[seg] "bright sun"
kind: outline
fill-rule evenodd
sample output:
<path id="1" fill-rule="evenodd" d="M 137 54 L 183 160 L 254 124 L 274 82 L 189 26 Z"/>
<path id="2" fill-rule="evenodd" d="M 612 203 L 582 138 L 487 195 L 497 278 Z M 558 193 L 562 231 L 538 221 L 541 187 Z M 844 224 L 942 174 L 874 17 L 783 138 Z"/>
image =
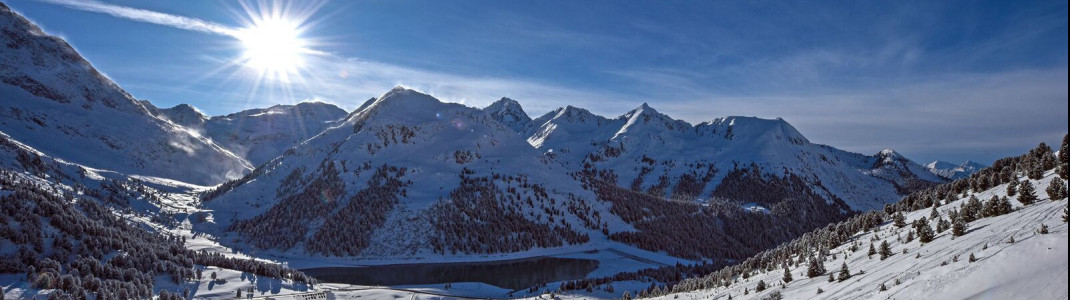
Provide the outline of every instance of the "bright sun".
<path id="1" fill-rule="evenodd" d="M 296 23 L 280 19 L 265 19 L 256 21 L 254 25 L 243 29 L 237 32 L 236 36 L 242 43 L 245 48 L 242 59 L 245 65 L 267 74 L 271 75 L 284 76 L 295 73 L 304 66 L 305 62 L 303 56 L 308 52 L 306 42 L 300 36 L 300 31 Z"/>

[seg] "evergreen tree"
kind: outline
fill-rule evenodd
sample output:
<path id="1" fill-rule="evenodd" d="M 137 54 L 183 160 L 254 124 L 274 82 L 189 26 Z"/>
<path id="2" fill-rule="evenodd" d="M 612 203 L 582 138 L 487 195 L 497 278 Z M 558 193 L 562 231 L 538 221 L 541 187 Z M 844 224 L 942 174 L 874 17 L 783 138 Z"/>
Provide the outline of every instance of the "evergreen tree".
<path id="1" fill-rule="evenodd" d="M 785 284 L 789 283 L 793 281 L 793 279 L 792 275 L 790 271 L 787 267 L 787 265 L 785 265 L 783 277 L 783 281 Z"/>
<path id="2" fill-rule="evenodd" d="M 872 256 L 877 254 L 877 251 L 873 243 L 871 243 L 870 246 L 868 253 L 868 255 L 871 259 Z"/>
<path id="3" fill-rule="evenodd" d="M 951 223 L 947 220 L 942 218 L 937 222 L 937 226 L 936 233 L 942 233 L 951 228 Z"/>
<path id="4" fill-rule="evenodd" d="M 806 275 L 810 278 L 814 278 L 819 276 L 823 276 L 827 271 L 824 266 L 824 262 L 818 259 L 811 255 L 809 262 L 809 267 Z"/>
<path id="5" fill-rule="evenodd" d="M 976 220 L 982 216 L 983 205 L 979 199 L 975 197 L 971 196 L 969 200 L 965 203 L 961 214 L 963 218 L 966 222 L 972 222 Z"/>
<path id="6" fill-rule="evenodd" d="M 993 196 L 989 200 L 985 201 L 983 205 L 982 214 L 983 217 L 992 217 L 1000 215 L 999 212 L 999 199 L 997 196 Z"/>
<path id="7" fill-rule="evenodd" d="M 881 283 L 879 287 L 879 291 L 882 292 L 887 291 L 887 288 L 884 283 Z"/>
<path id="8" fill-rule="evenodd" d="M 1049 229 L 1047 225 L 1045 224 L 1041 224 L 1041 228 L 1036 231 L 1040 234 L 1049 234 Z"/>
<path id="9" fill-rule="evenodd" d="M 1013 212 L 1013 208 L 1010 202 L 1008 197 L 1002 197 L 1000 198 L 999 209 L 999 215 L 1004 215 Z"/>
<path id="10" fill-rule="evenodd" d="M 953 220 L 952 229 L 952 234 L 957 237 L 965 235 L 968 228 L 968 224 L 964 221 L 962 217 L 958 217 Z"/>
<path id="11" fill-rule="evenodd" d="M 1012 179 L 1008 184 L 1007 188 L 1006 193 L 1008 197 L 1012 197 L 1016 196 L 1018 189 L 1019 182 L 1015 179 Z"/>
<path id="12" fill-rule="evenodd" d="M 755 291 L 757 292 L 761 292 L 765 290 L 766 290 L 767 286 L 764 280 L 760 280 L 757 285 Z"/>
<path id="13" fill-rule="evenodd" d="M 919 241 L 924 244 L 931 242 L 935 238 L 935 234 L 928 222 L 924 217 L 923 217 L 916 221 L 914 225 Z"/>
<path id="14" fill-rule="evenodd" d="M 1059 178 L 1053 178 L 1050 183 L 1046 191 L 1050 199 L 1054 201 L 1067 199 L 1067 187 L 1063 184 L 1063 180 Z"/>
<path id="15" fill-rule="evenodd" d="M 972 263 L 977 261 L 977 260 L 974 254 L 972 252 L 969 257 L 969 262 Z"/>
<path id="16" fill-rule="evenodd" d="M 828 282 L 836 282 L 837 278 L 836 280 L 835 275 L 834 273 L 830 273 L 829 275 Z"/>
<path id="17" fill-rule="evenodd" d="M 1035 187 L 1027 180 L 1021 182 L 1019 189 L 1018 201 L 1025 205 L 1030 205 L 1036 202 L 1038 198 L 1036 194 Z"/>
<path id="18" fill-rule="evenodd" d="M 1068 208 L 1066 207 L 1064 207 L 1064 209 L 1062 217 L 1063 222 L 1066 223 L 1068 222 Z"/>
<path id="19" fill-rule="evenodd" d="M 880 254 L 881 260 L 884 260 L 893 255 L 890 245 L 886 241 L 882 241 L 882 242 L 880 246 Z"/>
<path id="20" fill-rule="evenodd" d="M 906 220 L 905 219 L 905 215 L 901 212 L 897 212 L 899 213 L 894 214 L 892 218 L 893 220 L 893 224 L 898 228 L 902 228 L 906 226 L 907 226 Z"/>
<path id="21" fill-rule="evenodd" d="M 837 279 L 841 282 L 851 279 L 851 275 L 847 265 L 845 263 L 841 265 L 841 269 L 839 275 L 839 279 Z"/>
<path id="22" fill-rule="evenodd" d="M 938 201 L 933 203 L 935 204 L 932 206 L 930 214 L 930 219 L 936 220 L 940 218 L 940 214 L 938 210 L 938 207 L 935 203 L 938 203 Z"/>

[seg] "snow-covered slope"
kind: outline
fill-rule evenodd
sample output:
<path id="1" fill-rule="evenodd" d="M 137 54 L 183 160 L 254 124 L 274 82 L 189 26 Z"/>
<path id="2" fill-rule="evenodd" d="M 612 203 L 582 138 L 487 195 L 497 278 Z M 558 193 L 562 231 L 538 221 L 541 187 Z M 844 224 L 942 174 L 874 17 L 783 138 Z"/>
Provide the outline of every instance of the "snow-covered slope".
<path id="1" fill-rule="evenodd" d="M 913 190 L 947 180 L 929 172 L 923 167 L 892 152 L 887 155 L 865 156 L 811 143 L 783 118 L 773 120 L 750 117 L 725 117 L 694 125 L 667 116 L 644 104 L 620 117 L 610 119 L 595 115 L 586 110 L 569 106 L 558 109 L 534 120 L 535 128 L 520 132 L 528 136 L 529 143 L 569 168 L 595 174 L 618 185 L 669 199 L 697 201 L 718 197 L 739 198 L 737 193 L 718 191 L 721 182 L 738 170 L 756 166 L 767 176 L 783 176 L 793 174 L 805 179 L 811 190 L 824 196 L 830 202 L 842 202 L 855 211 L 877 209 Z"/>
<path id="2" fill-rule="evenodd" d="M 984 218 L 968 224 L 966 235 L 953 238 L 951 230 L 937 234 L 932 242 L 923 244 L 917 239 L 906 241 L 910 227 L 899 228 L 889 222 L 870 232 L 859 234 L 845 244 L 831 250 L 823 264 L 828 272 L 815 278 L 807 278 L 808 262 L 788 267 L 794 281 L 783 285 L 784 269 L 779 268 L 740 279 L 727 287 L 664 296 L 657 299 L 728 299 L 766 299 L 776 292 L 788 299 L 1066 299 L 1068 295 L 1067 281 L 1068 267 L 1068 228 L 1062 217 L 1067 204 L 1065 200 L 1051 202 L 1043 192 L 1052 180 L 1061 180 L 1051 171 L 1043 179 L 1030 181 L 1037 187 L 1040 203 L 1023 205 L 1011 197 L 1015 211 L 1005 215 Z M 878 248 L 882 241 L 888 242 L 893 255 L 882 260 L 879 254 L 871 256 L 866 253 L 872 242 Z M 983 192 L 970 194 L 980 199 L 1006 196 L 1006 185 L 999 185 Z M 938 210 L 944 219 L 970 198 L 964 197 L 946 204 Z M 907 224 L 924 217 L 929 218 L 932 210 L 925 209 L 905 215 Z M 830 272 L 838 277 L 844 264 L 852 277 L 844 281 L 828 282 Z M 754 291 L 760 280 L 771 287 L 762 293 Z M 1046 224 L 1051 234 L 1040 234 L 1037 229 Z M 857 251 L 852 250 L 852 246 L 859 246 Z M 880 291 L 882 285 L 888 290 Z"/>
<path id="3" fill-rule="evenodd" d="M 959 165 L 943 161 L 933 161 L 925 166 L 930 172 L 953 180 L 965 178 L 986 167 L 985 165 L 971 161 L 967 161 Z"/>
<path id="4" fill-rule="evenodd" d="M 61 159 L 87 166 L 130 174 L 171 178 L 197 184 L 213 184 L 241 176 L 252 168 L 248 163 L 197 133 L 153 117 L 143 105 L 95 69 L 62 39 L 48 35 L 39 28 L 7 7 L 0 5 L 0 84 L 0 130 L 14 139 Z"/>
<path id="5" fill-rule="evenodd" d="M 288 149 L 318 134 L 327 128 L 336 124 L 346 117 L 347 112 L 331 104 L 320 102 L 304 102 L 294 105 L 277 105 L 262 109 L 252 109 L 222 116 L 207 117 L 190 105 L 183 104 L 170 108 L 156 110 L 156 116 L 163 118 L 201 133 L 232 152 L 246 159 L 254 165 L 259 165 L 279 156 Z"/>

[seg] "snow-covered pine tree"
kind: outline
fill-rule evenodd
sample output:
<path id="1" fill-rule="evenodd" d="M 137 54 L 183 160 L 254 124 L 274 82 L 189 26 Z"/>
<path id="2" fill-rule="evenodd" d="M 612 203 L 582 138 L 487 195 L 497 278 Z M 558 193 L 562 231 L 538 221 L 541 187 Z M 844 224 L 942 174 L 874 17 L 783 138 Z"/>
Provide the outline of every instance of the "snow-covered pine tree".
<path id="1" fill-rule="evenodd" d="M 932 241 L 935 237 L 935 233 L 928 223 L 928 221 L 923 217 L 917 220 L 916 219 L 914 226 L 918 237 L 921 243 L 928 243 Z"/>
<path id="2" fill-rule="evenodd" d="M 757 284 L 755 291 L 757 292 L 761 292 L 765 290 L 767 287 L 766 282 L 765 284 L 764 280 L 760 280 Z"/>
<path id="3" fill-rule="evenodd" d="M 1016 180 L 1011 180 L 1008 184 L 1006 191 L 1007 196 L 1012 197 L 1016 196 L 1018 189 L 1019 182 Z"/>
<path id="4" fill-rule="evenodd" d="M 962 216 L 966 222 L 972 222 L 982 217 L 983 205 L 977 197 L 971 196 L 969 200 L 964 204 L 964 208 L 962 212 L 961 211 Z"/>
<path id="5" fill-rule="evenodd" d="M 886 241 L 882 241 L 879 252 L 881 261 L 882 260 L 884 260 L 893 255 L 890 245 Z"/>
<path id="6" fill-rule="evenodd" d="M 894 226 L 898 228 L 903 228 L 903 227 L 907 226 L 905 215 L 904 216 L 903 212 L 898 212 L 892 216 Z"/>
<path id="7" fill-rule="evenodd" d="M 839 279 L 837 279 L 841 282 L 848 280 L 852 277 L 851 276 L 850 272 L 846 263 L 843 263 L 839 274 Z"/>
<path id="8" fill-rule="evenodd" d="M 1004 215 L 1013 212 L 1013 208 L 1008 197 L 1001 197 L 1000 200 L 999 211 L 999 215 Z"/>
<path id="9" fill-rule="evenodd" d="M 824 262 L 818 259 L 813 256 L 810 256 L 809 263 L 809 267 L 806 275 L 810 278 L 814 278 L 819 276 L 823 276 L 827 271 L 824 266 Z"/>
<path id="10" fill-rule="evenodd" d="M 884 283 L 881 283 L 879 287 L 879 291 L 882 292 L 887 291 L 887 288 Z"/>
<path id="11" fill-rule="evenodd" d="M 783 279 L 782 279 L 785 284 L 789 283 L 793 281 L 793 278 L 791 273 L 786 264 L 785 263 L 784 270 Z"/>
<path id="12" fill-rule="evenodd" d="M 1035 187 L 1027 180 L 1021 182 L 1019 189 L 1018 201 L 1025 205 L 1030 205 L 1036 202 L 1038 198 L 1037 197 Z"/>
<path id="13" fill-rule="evenodd" d="M 871 259 L 872 257 L 872 256 L 877 254 L 877 251 L 873 243 L 871 243 L 870 246 L 868 253 L 868 255 Z"/>
<path id="14" fill-rule="evenodd" d="M 1050 199 L 1054 201 L 1067 199 L 1067 187 L 1063 184 L 1063 180 L 1059 178 L 1052 178 L 1052 179 L 1046 191 Z"/>
<path id="15" fill-rule="evenodd" d="M 1040 234 L 1050 234 L 1048 226 L 1045 224 L 1041 224 L 1041 225 L 1037 232 Z"/>
<path id="16" fill-rule="evenodd" d="M 1062 217 L 1063 222 L 1066 223 L 1068 222 L 1068 208 L 1066 207 L 1064 207 L 1064 209 Z"/>
<path id="17" fill-rule="evenodd" d="M 952 222 L 952 234 L 957 237 L 965 235 L 968 228 L 968 223 L 961 217 L 955 218 Z"/>

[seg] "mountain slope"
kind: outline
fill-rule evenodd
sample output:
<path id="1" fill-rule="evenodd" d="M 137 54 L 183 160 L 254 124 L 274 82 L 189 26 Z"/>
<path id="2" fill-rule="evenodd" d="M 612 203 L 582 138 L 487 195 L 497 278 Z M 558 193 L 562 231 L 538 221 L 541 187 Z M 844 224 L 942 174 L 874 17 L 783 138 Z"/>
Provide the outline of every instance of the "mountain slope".
<path id="1" fill-rule="evenodd" d="M 276 105 L 268 108 L 247 110 L 222 116 L 207 117 L 191 106 L 183 104 L 171 108 L 155 110 L 155 115 L 194 130 L 210 138 L 215 142 L 256 165 L 262 164 L 280 155 L 288 149 L 318 134 L 327 128 L 336 124 L 346 117 L 347 112 L 331 104 L 320 102 L 303 102 L 295 105 Z"/>
<path id="2" fill-rule="evenodd" d="M 526 133 L 531 144 L 571 169 L 583 172 L 634 190 L 669 199 L 688 201 L 706 201 L 712 198 L 724 198 L 748 202 L 744 194 L 756 193 L 760 190 L 742 191 L 740 186 L 722 187 L 724 180 L 739 182 L 741 171 L 756 166 L 764 176 L 782 177 L 791 173 L 807 182 L 806 189 L 797 192 L 821 194 L 828 203 L 842 203 L 846 209 L 865 211 L 879 208 L 914 190 L 947 180 L 928 172 L 925 168 L 899 156 L 865 156 L 811 143 L 792 126 L 782 119 L 769 120 L 750 117 L 725 117 L 693 126 L 683 121 L 675 120 L 645 104 L 613 120 L 573 107 L 560 108 L 534 120 L 536 127 Z"/>
<path id="3" fill-rule="evenodd" d="M 0 54 L 0 130 L 14 139 L 64 160 L 88 166 L 131 174 L 170 178 L 197 184 L 213 184 L 240 176 L 251 168 L 248 163 L 196 133 L 151 116 L 146 108 L 110 80 L 98 72 L 63 40 L 46 34 L 37 27 L 5 6 L 0 6 L 0 45 L 4 49 Z"/>

